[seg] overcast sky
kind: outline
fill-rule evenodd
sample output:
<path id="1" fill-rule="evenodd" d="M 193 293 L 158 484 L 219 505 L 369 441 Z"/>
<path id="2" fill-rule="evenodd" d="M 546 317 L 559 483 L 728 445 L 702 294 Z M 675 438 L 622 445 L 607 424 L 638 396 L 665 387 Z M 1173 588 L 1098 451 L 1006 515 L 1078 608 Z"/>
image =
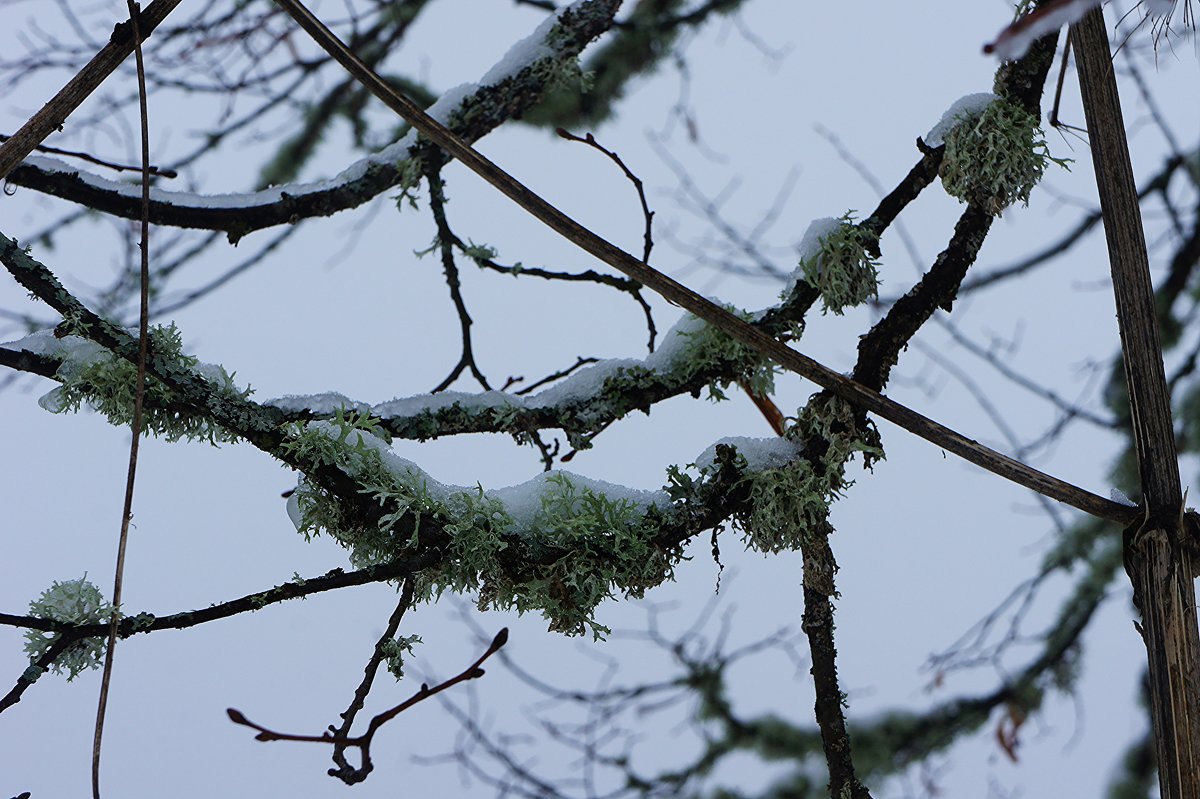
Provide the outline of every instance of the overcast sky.
<path id="1" fill-rule="evenodd" d="M 718 252 L 719 234 L 683 198 L 674 162 L 743 234 L 771 213 L 778 219 L 760 234 L 761 247 L 785 270 L 810 218 L 870 212 L 880 195 L 832 145 L 826 132 L 889 190 L 920 157 L 914 143 L 960 95 L 990 90 L 996 64 L 980 52 L 1010 16 L 1005 2 L 844 5 L 750 0 L 741 13 L 685 39 L 686 81 L 670 66 L 632 85 L 615 118 L 595 133 L 645 180 L 656 213 L 654 264 L 703 293 L 752 310 L 775 302 L 779 283 L 720 273 L 696 263 L 693 250 Z M 223 715 L 229 705 L 276 729 L 318 733 L 346 706 L 396 599 L 392 587 L 374 586 L 325 594 L 185 631 L 136 637 L 118 646 L 104 750 L 106 796 L 345 796 L 321 746 L 257 742 Z M 987 690 L 1035 650 L 1017 647 L 999 667 L 955 674 L 934 690 L 926 659 L 944 650 L 1036 569 L 1054 527 L 1031 496 L 881 422 L 888 457 L 835 507 L 840 670 L 853 718 Z M 435 258 L 415 258 L 434 234 L 430 217 L 384 199 L 305 227 L 277 255 L 174 317 L 189 348 L 255 387 L 255 398 L 333 390 L 370 403 L 427 392 L 458 359 L 457 321 Z M 151 439 L 142 450 L 125 584 L 125 610 L 165 616 L 347 565 L 345 552 L 326 538 L 305 543 L 288 520 L 280 494 L 295 485 L 295 476 L 249 445 L 168 444 Z M 129 437 L 94 414 L 50 415 L 35 404 L 52 383 L 25 377 L 0 393 L 3 435 L 0 611 L 19 614 L 50 583 L 87 575 L 109 594 Z M 1074 699 L 1054 698 L 1024 732 L 1019 764 L 1005 759 L 987 728 L 971 742 L 931 762 L 935 783 L 950 796 L 1097 796 L 1119 755 L 1148 723 L 1134 702 L 1143 656 L 1125 589 L 1113 595 L 1086 638 L 1085 674 Z M 1012 341 L 1011 362 L 1025 374 L 1094 409 L 1102 406 L 1085 364 L 1106 362 L 1119 347 L 1102 240 L 1096 231 L 1054 267 L 959 302 L 952 317 L 974 338 Z M 493 382 L 548 374 L 582 357 L 643 357 L 645 337 L 639 308 L 623 296 L 589 286 L 541 284 L 463 268 L 463 291 L 475 322 L 478 361 Z M 1 718 L 0 797 L 31 791 L 34 798 L 86 795 L 99 671 L 69 682 L 50 674 Z M 670 464 L 687 464 L 718 437 L 772 434 L 749 400 L 732 391 L 728 403 L 675 399 L 614 425 L 568 465 L 574 472 L 638 488 L 659 489 Z M 512 124 L 484 139 L 479 148 L 568 213 L 632 252 L 640 249 L 642 215 L 625 179 L 597 152 Z M 477 79 L 544 15 L 506 0 L 439 0 L 415 25 L 394 65 L 440 90 Z M 455 768 L 411 762 L 452 751 L 458 726 L 434 702 L 392 721 L 373 746 L 376 770 L 355 795 L 373 797 L 449 792 L 489 797 L 486 785 L 462 788 Z M 718 615 L 729 610 L 731 647 L 800 623 L 800 557 L 742 554 L 737 533 L 725 533 Z M 446 170 L 450 218 L 460 236 L 497 247 L 502 260 L 573 270 L 598 267 L 455 164 Z M 995 225 L 975 269 L 987 272 L 1054 240 L 1094 204 L 1087 147 L 1051 131 L 1051 152 L 1075 160 L 1069 172 L 1053 167 L 1027 209 L 1014 209 Z M 625 682 L 671 673 L 662 655 L 635 641 L 583 642 L 548 633 L 541 617 L 470 612 L 487 634 L 511 626 L 510 656 L 563 687 L 590 687 L 600 672 L 593 651 L 620 658 Z M 530 479 L 542 468 L 535 452 L 498 435 L 395 445 L 441 482 L 498 487 Z M 968 435 L 1007 450 L 1003 437 L 968 391 L 914 346 L 905 354 L 888 394 Z M 653 591 L 645 603 L 606 603 L 598 619 L 618 630 L 643 629 L 652 604 L 667 631 L 687 628 L 713 595 L 718 571 L 700 539 L 673 584 Z M 915 264 L 894 228 L 883 239 L 882 296 L 906 290 L 947 241 L 960 206 L 933 186 L 902 219 L 919 258 Z M 812 696 L 806 666 L 769 654 L 736 670 L 732 694 L 743 713 L 772 711 L 811 724 Z M 413 611 L 401 630 L 424 638 L 410 664 L 414 674 L 448 676 L 481 650 L 457 606 L 445 603 Z M 971 373 L 1023 439 L 1035 438 L 1056 419 L 1055 410 L 952 345 L 931 323 L 918 339 Z M 104 285 L 120 257 L 119 243 L 106 224 L 85 222 L 34 254 L 77 288 Z M 1177 135 L 1194 149 L 1200 124 L 1194 39 L 1141 64 Z M 1079 423 L 1032 464 L 1105 496 L 1116 438 Z M 799 348 L 839 371 L 850 369 L 869 311 L 839 317 L 812 315 Z M 532 699 L 498 666 L 474 686 L 478 711 L 496 732 L 530 730 L 522 715 Z M 151 102 L 157 160 L 185 151 L 209 103 Z M 3 233 L 24 240 L 67 207 L 23 189 L 0 200 Z M 260 145 L 248 140 L 218 168 L 189 176 L 206 193 L 249 189 Z M 1161 165 L 1165 149 L 1137 97 L 1124 99 L 1139 176 Z M 636 754 L 642 764 L 678 762 L 696 743 L 661 721 L 650 725 Z M 219 248 L 182 282 L 199 285 L 272 235 L 268 230 Z M 56 87 L 36 80 L 0 102 L 9 132 Z M 777 773 L 745 757 L 719 772 L 718 781 L 753 791 Z M 25 667 L 20 631 L 0 627 L 0 680 L 9 685 Z M 305 178 L 334 176 L 353 158 L 335 137 Z M 40 8 L 17 3 L 4 9 L 0 51 Z M 781 378 L 775 401 L 789 414 L 815 389 L 799 379 Z M 395 705 L 416 686 L 380 679 L 368 710 Z M 1066 581 L 1043 588 L 1029 629 L 1053 612 Z M 872 787 L 878 796 L 925 795 L 916 770 L 907 781 Z M 0 284 L 0 308 L 34 310 L 19 288 Z M 1071 72 L 1061 117 L 1083 124 Z M 682 97 L 694 115 L 696 142 L 671 113 Z M 678 308 L 654 303 L 660 332 L 678 319 Z M 101 136 L 92 141 L 127 159 L 134 145 Z M 543 756 L 547 774 L 573 768 L 560 751 Z"/>

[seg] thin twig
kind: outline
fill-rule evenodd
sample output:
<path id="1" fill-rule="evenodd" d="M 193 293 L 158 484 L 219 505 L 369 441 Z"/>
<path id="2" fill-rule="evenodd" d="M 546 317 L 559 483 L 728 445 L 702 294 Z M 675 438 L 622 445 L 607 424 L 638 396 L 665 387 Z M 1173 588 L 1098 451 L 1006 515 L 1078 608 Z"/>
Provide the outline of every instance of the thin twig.
<path id="1" fill-rule="evenodd" d="M 41 109 L 32 117 L 7 141 L 0 145 L 0 179 L 4 178 L 50 134 L 61 128 L 68 116 L 133 52 L 137 37 L 130 23 L 122 23 L 115 27 L 108 43 Z M 179 4 L 180 0 L 155 0 L 138 19 L 137 24 L 142 36 L 148 37 L 156 27 Z"/>
<path id="2" fill-rule="evenodd" d="M 149 203 L 150 181 L 148 107 L 141 32 L 139 26 L 140 6 L 133 0 L 127 0 L 133 34 L 133 44 L 138 84 L 142 181 L 142 217 L 140 227 L 140 271 L 139 352 L 135 385 L 130 449 L 114 579 L 111 614 L 95 723 L 92 758 L 92 799 L 100 799 L 100 762 L 104 724 L 118 633 L 125 561 L 132 507 L 142 423 L 148 349 L 149 285 Z"/>
<path id="3" fill-rule="evenodd" d="M 387 648 L 398 630 L 401 620 L 412 604 L 414 591 L 413 577 L 405 578 L 401 591 L 401 596 L 395 609 L 389 619 L 387 627 L 376 643 L 372 655 L 364 669 L 364 676 L 355 692 L 352 700 L 346 711 L 341 712 L 342 724 L 337 727 L 330 726 L 330 730 L 336 737 L 344 739 L 348 736 L 359 711 L 364 707 L 380 665 L 387 655 Z M 345 758 L 345 745 L 336 743 L 332 757 L 337 766 L 338 776 L 348 784 L 353 784 L 365 779 L 367 772 L 363 767 L 355 768 Z"/>
<path id="4" fill-rule="evenodd" d="M 119 172 L 137 171 L 141 172 L 144 168 L 140 165 L 134 166 L 108 161 L 85 152 L 65 149 L 44 145 L 39 145 L 34 148 L 36 151 L 78 159 Z M 176 170 L 151 165 L 148 169 L 150 173 L 158 177 L 171 178 L 179 177 Z M 0 133 L 0 142 L 7 142 L 12 137 Z"/>
<path id="5" fill-rule="evenodd" d="M 653 238 L 652 233 L 654 212 L 649 207 L 645 194 L 643 181 L 626 165 L 616 152 L 608 149 L 597 142 L 592 133 L 587 133 L 583 138 L 560 127 L 556 129 L 557 135 L 568 140 L 587 144 L 610 158 L 622 171 L 634 187 L 638 195 L 642 210 L 644 221 L 643 246 L 642 261 L 648 264 L 653 246 Z"/>
<path id="6" fill-rule="evenodd" d="M 257 730 L 256 741 L 289 741 L 333 744 L 338 749 L 357 748 L 361 751 L 362 764 L 359 770 L 362 779 L 372 770 L 369 749 L 375 733 L 385 724 L 409 708 L 457 684 L 482 677 L 486 673 L 480 666 L 508 642 L 508 628 L 503 628 L 493 639 L 487 650 L 473 663 L 457 675 L 432 687 L 424 683 L 418 691 L 407 700 L 374 717 L 363 735 L 350 737 L 327 731 L 318 736 L 276 732 L 251 721 L 240 711 L 234 708 L 227 709 L 227 714 L 234 723 Z M 339 776 L 338 771 L 330 769 L 331 776 Z"/>

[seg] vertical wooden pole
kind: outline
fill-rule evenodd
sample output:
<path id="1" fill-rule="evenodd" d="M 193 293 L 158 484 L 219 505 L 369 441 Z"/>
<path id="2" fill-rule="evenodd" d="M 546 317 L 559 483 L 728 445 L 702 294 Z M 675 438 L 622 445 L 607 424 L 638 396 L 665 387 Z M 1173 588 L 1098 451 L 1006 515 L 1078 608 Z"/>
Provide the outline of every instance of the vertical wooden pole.
<path id="1" fill-rule="evenodd" d="M 1170 397 L 1163 367 L 1157 316 L 1140 213 L 1108 37 L 1101 10 L 1095 8 L 1071 29 L 1111 268 L 1146 517 L 1125 531 L 1125 560 L 1142 620 L 1141 630 L 1148 656 L 1152 719 L 1163 799 L 1200 799 L 1200 646 L 1193 579 L 1196 561 L 1194 513 L 1184 518 Z"/>

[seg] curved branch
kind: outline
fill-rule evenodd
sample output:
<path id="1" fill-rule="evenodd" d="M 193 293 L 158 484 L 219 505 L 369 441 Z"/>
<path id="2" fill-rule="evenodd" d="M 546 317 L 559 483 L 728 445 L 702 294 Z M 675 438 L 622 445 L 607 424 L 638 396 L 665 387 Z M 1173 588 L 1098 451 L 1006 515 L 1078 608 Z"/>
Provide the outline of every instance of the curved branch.
<path id="1" fill-rule="evenodd" d="M 362 205 L 422 172 L 413 132 L 383 150 L 354 163 L 330 180 L 308 184 L 291 184 L 249 193 L 205 196 L 154 188 L 150 196 L 150 219 L 153 224 L 227 232 L 232 242 L 253 231 L 316 216 L 327 216 Z M 611 25 L 615 4 L 588 2 L 572 13 L 563 13 L 543 24 L 532 36 L 513 46 L 516 59 L 504 58 L 475 85 L 461 86 L 444 94 L 427 112 L 464 140 L 474 142 L 536 103 L 566 63 Z M 87 206 L 93 210 L 130 219 L 140 218 L 140 187 L 115 181 L 82 171 L 62 161 L 40 157 L 28 159 L 8 175 L 9 182 Z"/>

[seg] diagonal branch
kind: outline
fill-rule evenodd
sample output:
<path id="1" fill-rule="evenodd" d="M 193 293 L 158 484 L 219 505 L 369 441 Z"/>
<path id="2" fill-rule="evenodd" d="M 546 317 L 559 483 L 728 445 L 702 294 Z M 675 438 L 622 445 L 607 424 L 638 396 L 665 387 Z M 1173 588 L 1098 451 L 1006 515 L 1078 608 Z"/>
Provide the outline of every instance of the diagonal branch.
<path id="1" fill-rule="evenodd" d="M 1127 523 L 1137 512 L 1050 476 L 984 446 L 884 396 L 845 377 L 781 343 L 669 277 L 652 268 L 587 229 L 498 167 L 391 87 L 364 64 L 298 0 L 276 0 L 314 40 L 375 95 L 429 139 L 471 169 L 540 221 L 604 262 L 635 279 L 744 344 L 752 347 L 787 369 L 809 379 L 855 405 L 876 414 L 993 473 L 1096 516 Z"/>
<path id="2" fill-rule="evenodd" d="M 132 20 L 115 26 L 109 41 L 46 105 L 0 146 L 0 179 L 4 178 L 50 134 L 61 127 L 68 116 L 134 51 L 135 36 Z M 137 27 L 143 40 L 149 37 L 153 31 L 178 4 L 181 0 L 157 0 L 138 15 Z"/>

